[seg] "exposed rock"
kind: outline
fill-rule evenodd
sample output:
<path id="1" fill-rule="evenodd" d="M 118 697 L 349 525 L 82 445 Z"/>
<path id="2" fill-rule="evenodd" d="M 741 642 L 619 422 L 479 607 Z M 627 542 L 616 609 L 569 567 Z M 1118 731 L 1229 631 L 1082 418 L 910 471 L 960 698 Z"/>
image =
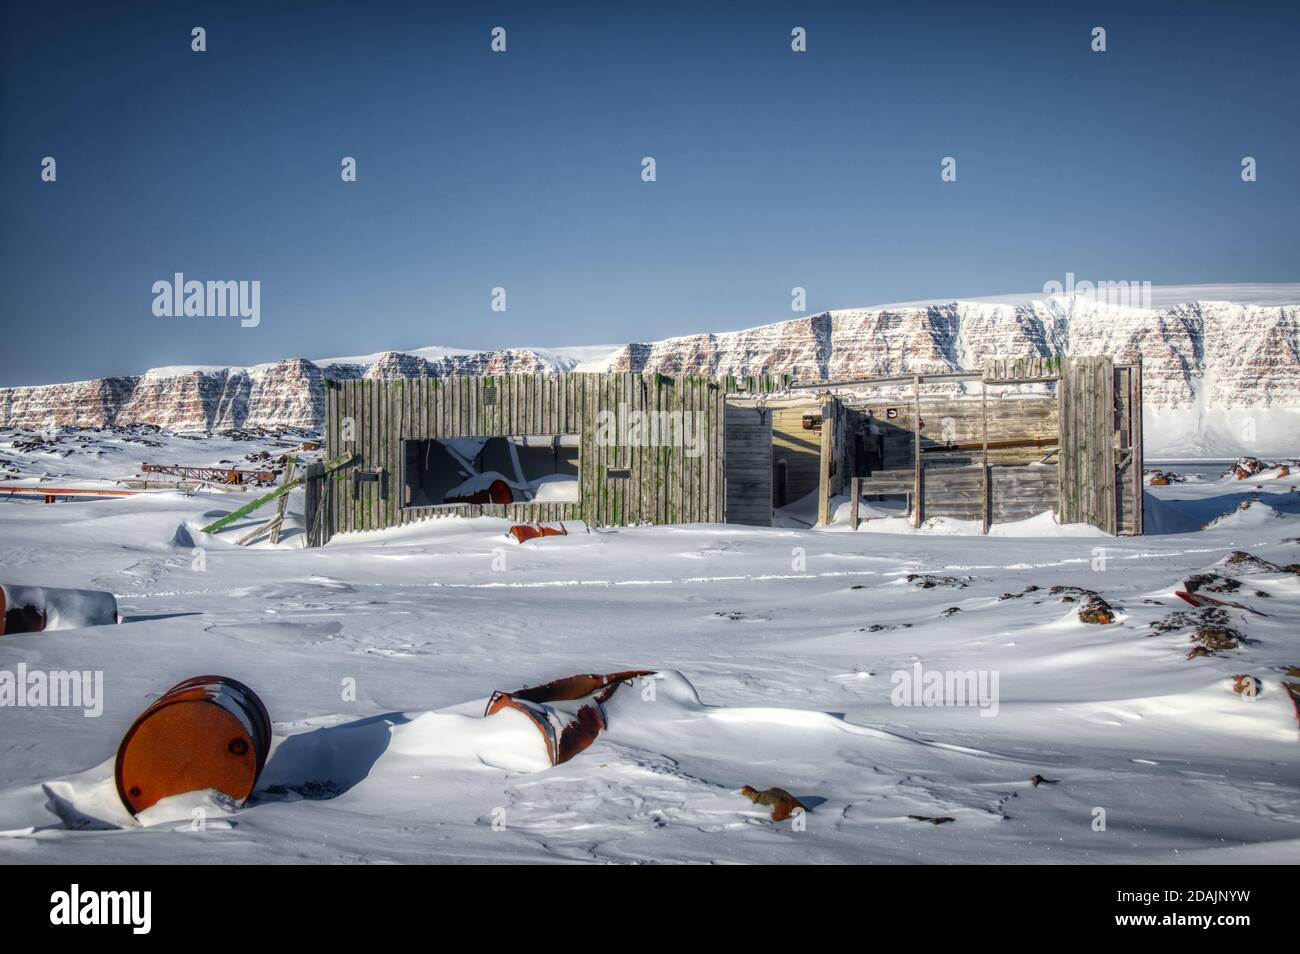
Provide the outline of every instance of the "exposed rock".
<path id="1" fill-rule="evenodd" d="M 1195 574 L 1184 581 L 1184 590 L 1189 593 L 1203 592 L 1210 593 L 1234 593 L 1242 587 L 1240 581 L 1211 573 Z"/>
<path id="2" fill-rule="evenodd" d="M 1153 486 L 1166 486 L 1171 484 L 1187 482 L 1185 476 L 1170 471 L 1150 470 L 1145 472 L 1148 478 L 1147 484 Z"/>
<path id="3" fill-rule="evenodd" d="M 913 574 L 906 575 L 905 581 L 919 589 L 927 589 L 939 587 L 965 588 L 968 584 L 969 577 L 965 580 L 952 577 L 927 574 Z"/>
<path id="4" fill-rule="evenodd" d="M 1223 477 L 1232 476 L 1238 479 L 1246 479 L 1267 469 L 1268 465 L 1254 457 L 1241 457 L 1222 474 Z"/>
<path id="5" fill-rule="evenodd" d="M 1243 639 L 1240 632 L 1230 627 L 1218 627 L 1210 626 L 1198 628 L 1191 638 L 1194 646 L 1188 653 L 1188 659 L 1200 656 L 1212 655 L 1239 648 Z"/>
<path id="6" fill-rule="evenodd" d="M 1261 681 L 1252 675 L 1246 674 L 1233 675 L 1233 691 L 1243 696 L 1252 698 L 1258 695 L 1262 687 Z"/>
<path id="7" fill-rule="evenodd" d="M 1077 613 L 1078 619 L 1085 623 L 1103 625 L 1112 624 L 1115 620 L 1114 608 L 1095 591 L 1073 586 L 1053 586 L 1049 592 L 1054 595 L 1061 595 L 1061 602 L 1079 602 Z"/>
<path id="8" fill-rule="evenodd" d="M 1220 562 L 1226 567 L 1231 567 L 1245 573 L 1280 573 L 1284 572 L 1295 573 L 1300 572 L 1300 565 L 1294 564 L 1280 565 L 1258 557 L 1245 551 L 1233 551 Z"/>
<path id="9" fill-rule="evenodd" d="M 912 814 L 907 817 L 913 820 L 928 822 L 934 825 L 939 825 L 956 821 L 952 816 L 927 816 Z"/>
<path id="10" fill-rule="evenodd" d="M 797 810 L 811 811 L 786 790 L 779 788 L 771 788 L 763 790 L 758 790 L 746 784 L 739 792 L 754 803 L 766 806 L 770 806 L 772 810 L 771 817 L 773 821 L 782 821 L 788 818 Z"/>

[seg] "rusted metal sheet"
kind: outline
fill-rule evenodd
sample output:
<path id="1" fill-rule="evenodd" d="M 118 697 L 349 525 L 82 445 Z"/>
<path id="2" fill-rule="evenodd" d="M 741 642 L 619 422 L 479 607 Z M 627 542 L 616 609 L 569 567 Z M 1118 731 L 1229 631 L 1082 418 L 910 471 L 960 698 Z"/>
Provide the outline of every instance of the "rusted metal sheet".
<path id="1" fill-rule="evenodd" d="M 511 527 L 507 534 L 512 536 L 521 544 L 525 541 L 547 536 L 567 535 L 567 531 L 562 524 L 557 527 L 548 526 L 540 524 L 534 525 L 519 524 Z"/>
<path id="2" fill-rule="evenodd" d="M 506 708 L 512 708 L 528 716 L 542 735 L 552 765 L 562 764 L 591 745 L 607 724 L 603 706 L 621 685 L 635 678 L 653 676 L 655 671 L 626 671 L 609 674 L 580 674 L 512 692 L 497 691 L 490 697 L 484 716 L 490 716 Z"/>
<path id="3" fill-rule="evenodd" d="M 271 723 L 266 709 L 256 694 L 244 684 L 225 676 L 207 675 L 190 678 L 169 689 L 137 718 L 119 744 L 115 767 L 116 788 L 124 805 L 135 815 L 164 798 L 193 791 L 215 789 L 240 802 L 249 797 L 264 766 L 271 743 Z"/>
<path id="4" fill-rule="evenodd" d="M 515 502 L 514 492 L 506 481 L 502 479 L 496 479 L 486 488 L 468 494 L 454 495 L 449 495 L 444 498 L 444 504 L 509 504 Z"/>

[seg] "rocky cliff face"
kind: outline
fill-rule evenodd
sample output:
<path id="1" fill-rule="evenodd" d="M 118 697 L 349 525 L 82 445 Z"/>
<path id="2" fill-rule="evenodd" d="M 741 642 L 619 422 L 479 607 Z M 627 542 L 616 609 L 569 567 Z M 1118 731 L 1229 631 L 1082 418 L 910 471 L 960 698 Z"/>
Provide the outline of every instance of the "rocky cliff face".
<path id="1" fill-rule="evenodd" d="M 480 352 L 429 352 L 432 356 L 389 352 L 364 360 L 315 363 L 296 358 L 248 369 L 160 369 L 137 376 L 47 386 L 0 389 L 0 427 L 84 427 L 146 423 L 183 431 L 218 431 L 242 427 L 314 429 L 321 424 L 324 380 L 366 377 L 376 379 L 583 370 L 686 372 L 705 375 L 789 373 L 804 381 L 976 368 L 988 357 L 1110 354 L 1118 361 L 1143 360 L 1147 411 L 1185 413 L 1202 420 L 1215 409 L 1300 411 L 1300 307 L 1201 302 L 1151 309 L 1107 305 L 1083 298 L 1054 298 L 1020 305 L 960 302 L 926 306 L 834 311 L 735 332 L 707 334 L 625 345 L 598 361 L 580 364 L 563 353 L 523 349 Z"/>

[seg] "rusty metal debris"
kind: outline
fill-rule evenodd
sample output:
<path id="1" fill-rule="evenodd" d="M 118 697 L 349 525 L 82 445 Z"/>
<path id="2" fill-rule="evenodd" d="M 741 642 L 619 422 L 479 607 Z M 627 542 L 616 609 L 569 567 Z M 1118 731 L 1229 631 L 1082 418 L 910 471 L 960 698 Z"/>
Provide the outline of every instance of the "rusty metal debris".
<path id="1" fill-rule="evenodd" d="M 493 480 L 487 487 L 467 494 L 451 495 L 444 496 L 444 503 L 451 504 L 497 504 L 501 505 L 513 503 L 515 499 L 514 492 L 505 480 L 499 478 Z"/>
<path id="2" fill-rule="evenodd" d="M 172 687 L 138 717 L 122 739 L 116 755 L 115 777 L 118 794 L 128 810 L 135 815 L 167 797 L 197 790 L 215 789 L 240 803 L 250 795 L 265 764 L 271 741 L 271 722 L 265 706 L 251 689 L 228 676 L 204 675 L 190 678 Z"/>
<path id="3" fill-rule="evenodd" d="M 120 619 L 115 598 L 111 593 L 101 591 L 0 584 L 0 635 L 36 632 L 119 623 Z"/>
<path id="4" fill-rule="evenodd" d="M 237 485 L 267 483 L 274 481 L 275 473 L 269 470 L 251 470 L 223 467 L 173 465 L 143 463 L 140 472 L 150 474 L 160 474 L 204 482 L 231 485 Z"/>
<path id="5" fill-rule="evenodd" d="M 784 821 L 797 811 L 807 812 L 811 811 L 788 791 L 780 788 L 771 788 L 763 790 L 758 790 L 748 785 L 744 785 L 739 792 L 756 804 L 772 807 L 771 816 L 773 821 Z"/>
<path id="6" fill-rule="evenodd" d="M 511 527 L 507 534 L 513 536 L 520 545 L 525 541 L 547 536 L 567 535 L 567 531 L 562 524 L 557 527 L 546 526 L 539 523 L 535 525 L 518 524 Z"/>
<path id="7" fill-rule="evenodd" d="M 621 685 L 635 678 L 653 676 L 655 672 L 638 670 L 604 674 L 580 674 L 512 692 L 496 691 L 489 700 L 484 715 L 490 716 L 508 707 L 523 713 L 533 722 L 542 736 L 552 765 L 562 764 L 591 745 L 607 724 L 603 706 Z"/>

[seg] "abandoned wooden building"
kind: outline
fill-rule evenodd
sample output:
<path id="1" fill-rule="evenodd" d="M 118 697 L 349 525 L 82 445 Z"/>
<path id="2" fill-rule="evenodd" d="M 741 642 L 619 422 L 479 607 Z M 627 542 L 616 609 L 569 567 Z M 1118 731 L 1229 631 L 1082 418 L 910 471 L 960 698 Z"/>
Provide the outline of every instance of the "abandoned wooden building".
<path id="1" fill-rule="evenodd" d="M 1103 358 L 991 360 L 982 371 L 801 384 L 763 376 L 744 379 L 646 373 L 578 373 L 327 382 L 325 458 L 350 456 L 351 465 L 308 485 L 308 542 L 320 546 L 337 533 L 381 529 L 439 516 L 498 516 L 525 523 L 582 520 L 593 526 L 699 523 L 778 525 L 827 524 L 846 503 L 852 523 L 891 504 L 917 524 L 931 516 L 957 517 L 989 525 L 1055 510 L 1063 522 L 1087 522 L 1113 534 L 1142 533 L 1141 365 L 1117 367 Z"/>

